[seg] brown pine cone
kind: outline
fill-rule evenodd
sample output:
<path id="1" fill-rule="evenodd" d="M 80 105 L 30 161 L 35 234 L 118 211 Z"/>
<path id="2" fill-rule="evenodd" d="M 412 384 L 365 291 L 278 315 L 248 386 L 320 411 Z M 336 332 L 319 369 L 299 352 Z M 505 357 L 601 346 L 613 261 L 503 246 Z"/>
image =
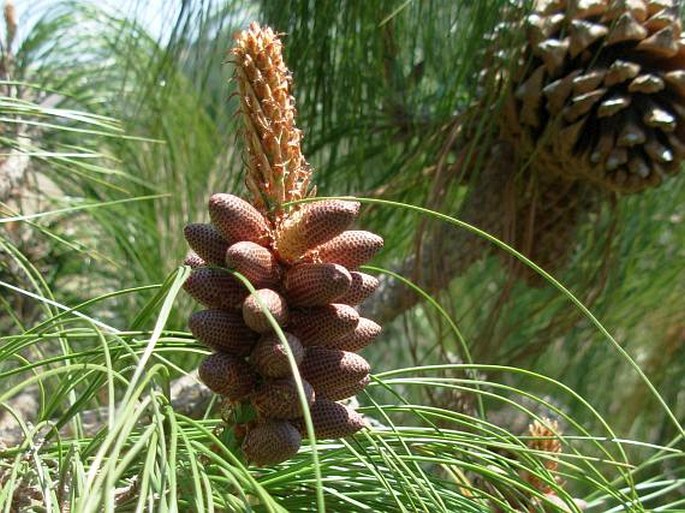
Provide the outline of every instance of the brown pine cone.
<path id="1" fill-rule="evenodd" d="M 681 38 L 681 24 L 676 3 L 665 0 L 633 0 L 620 2 L 613 0 L 539 0 L 525 22 L 527 43 L 519 59 L 519 66 L 511 76 L 512 89 L 500 123 L 503 134 L 522 152 L 522 161 L 531 159 L 533 167 L 571 179 L 581 179 L 613 191 L 630 194 L 660 184 L 665 176 L 677 172 L 685 153 L 685 48 Z M 509 59 L 511 54 L 504 52 L 504 59 Z"/>

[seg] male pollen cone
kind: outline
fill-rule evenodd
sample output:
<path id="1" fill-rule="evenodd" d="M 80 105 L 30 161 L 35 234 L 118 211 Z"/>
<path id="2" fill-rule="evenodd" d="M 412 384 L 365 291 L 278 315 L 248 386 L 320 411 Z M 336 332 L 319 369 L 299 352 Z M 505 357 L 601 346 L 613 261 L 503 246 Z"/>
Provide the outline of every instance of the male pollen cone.
<path id="1" fill-rule="evenodd" d="M 340 438 L 350 436 L 366 426 L 364 419 L 359 413 L 344 405 L 327 399 L 317 397 L 310 409 L 310 413 L 316 437 L 319 439 Z M 302 436 L 307 437 L 306 425 L 303 418 L 292 421 Z"/>
<path id="2" fill-rule="evenodd" d="M 383 239 L 379 236 L 373 233 L 362 230 L 347 230 L 327 242 L 322 244 L 311 250 L 312 254 L 322 262 L 328 262 L 337 263 L 351 270 L 353 270 L 369 261 L 383 246 Z"/>
<path id="3" fill-rule="evenodd" d="M 248 290 L 240 283 L 228 272 L 220 268 L 208 267 L 200 267 L 192 270 L 189 276 L 183 285 L 184 290 L 198 302 L 211 309 L 219 309 L 230 310 L 239 307 L 242 302 L 248 294 Z"/>
<path id="4" fill-rule="evenodd" d="M 204 359 L 199 368 L 199 378 L 214 392 L 224 396 L 233 401 L 238 401 L 247 397 L 255 388 L 257 381 L 257 377 L 250 365 L 246 363 L 244 359 L 218 352 L 209 355 Z"/>
<path id="5" fill-rule="evenodd" d="M 373 342 L 382 331 L 382 327 L 371 319 L 360 317 L 357 325 L 353 331 L 339 338 L 320 344 L 322 348 L 335 349 L 352 352 L 358 352 Z"/>
<path id="6" fill-rule="evenodd" d="M 251 397 L 252 404 L 259 414 L 265 417 L 280 419 L 294 419 L 303 415 L 303 410 L 299 399 L 297 386 L 293 377 L 266 381 L 260 385 L 256 392 Z M 302 380 L 304 394 L 310 406 L 315 398 L 315 392 L 311 385 L 306 381 Z"/>
<path id="7" fill-rule="evenodd" d="M 185 226 L 184 231 L 184 235 L 190 247 L 206 262 L 216 265 L 223 266 L 226 252 L 229 245 L 226 241 L 212 224 L 198 223 L 190 223 Z"/>
<path id="8" fill-rule="evenodd" d="M 379 280 L 373 276 L 359 271 L 350 271 L 351 283 L 346 293 L 337 298 L 336 302 L 351 305 L 359 305 L 375 292 L 379 285 Z"/>
<path id="9" fill-rule="evenodd" d="M 289 360 L 284 345 L 276 333 L 267 333 L 260 338 L 251 353 L 250 360 L 254 367 L 263 377 L 276 378 L 290 376 L 292 372 Z M 291 334 L 283 332 L 293 356 L 298 366 L 303 359 L 305 351 L 298 338 Z"/>
<path id="10" fill-rule="evenodd" d="M 356 201 L 338 200 L 323 200 L 315 202 L 304 204 L 284 219 L 277 232 L 276 239 L 277 250 L 280 256 L 286 261 L 293 262 L 304 255 L 306 251 L 335 237 L 347 229 L 358 215 L 360 207 L 360 203 Z"/>
<path id="11" fill-rule="evenodd" d="M 242 445 L 242 449 L 249 463 L 259 466 L 275 465 L 291 458 L 298 452 L 301 444 L 301 436 L 297 429 L 287 421 L 275 420 L 268 420 L 249 429 Z"/>
<path id="12" fill-rule="evenodd" d="M 353 331 L 359 322 L 359 313 L 349 305 L 335 304 L 329 304 L 324 306 L 294 311 L 291 317 L 289 328 L 300 340 L 304 346 L 325 344 L 336 340 Z"/>
<path id="13" fill-rule="evenodd" d="M 277 285 L 279 281 L 279 266 L 274 256 L 270 250 L 256 243 L 249 241 L 240 241 L 230 246 L 225 252 L 225 265 L 233 269 L 246 277 L 252 284 L 256 288 L 264 288 Z"/>
<path id="14" fill-rule="evenodd" d="M 290 305 L 303 307 L 322 306 L 333 302 L 339 297 L 347 293 L 352 283 L 352 277 L 345 267 L 332 263 L 303 263 L 291 267 L 286 273 L 284 279 L 285 293 Z"/>
<path id="15" fill-rule="evenodd" d="M 251 196 L 250 202 L 228 193 L 214 193 L 207 202 L 211 224 L 191 223 L 185 227 L 185 236 L 192 250 L 184 262 L 193 269 L 183 287 L 196 300 L 209 309 L 191 314 L 189 328 L 197 340 L 216 351 L 204 359 L 199 368 L 200 379 L 213 391 L 254 415 L 254 420 L 233 425 L 236 436 L 244 434 L 242 448 L 246 461 L 257 466 L 274 465 L 295 456 L 301 444 L 302 417 L 310 408 L 316 432 L 320 437 L 341 437 L 351 435 L 366 425 L 360 414 L 333 401 L 353 396 L 369 383 L 369 364 L 355 353 L 339 350 L 365 347 L 381 331 L 378 325 L 367 319 L 361 320 L 353 305 L 361 302 L 378 287 L 378 279 L 354 270 L 369 259 L 383 246 L 383 238 L 369 232 L 349 229 L 359 213 L 360 202 L 352 200 L 330 200 L 300 201 L 315 197 L 316 190 L 311 185 L 311 169 L 301 152 L 302 133 L 295 124 L 296 110 L 291 88 L 292 77 L 283 60 L 281 42 L 273 30 L 255 23 L 238 34 L 231 52 L 242 120 L 241 135 L 244 141 L 245 184 Z M 336 343 L 335 349 L 308 347 Z M 317 383 L 315 388 L 305 373 Z"/>
<path id="16" fill-rule="evenodd" d="M 359 355 L 352 352 L 316 347 L 309 347 L 300 368 L 301 374 L 311 385 L 316 393 L 333 400 L 334 392 L 345 389 L 358 383 L 370 373 L 370 367 L 367 361 Z"/>
<path id="17" fill-rule="evenodd" d="M 339 385 L 327 388 L 320 393 L 320 397 L 324 397 L 333 401 L 338 401 L 346 399 L 356 395 L 365 389 L 370 382 L 370 375 L 368 374 L 356 382 L 345 383 L 341 381 Z"/>
<path id="18" fill-rule="evenodd" d="M 239 197 L 226 193 L 215 193 L 210 198 L 208 206 L 211 220 L 221 235 L 231 244 L 235 242 L 247 240 L 264 245 L 269 244 L 268 236 L 269 230 L 267 221 L 261 213 L 249 203 Z"/>
<path id="19" fill-rule="evenodd" d="M 236 356 L 247 356 L 251 351 L 257 340 L 258 335 L 246 326 L 240 314 L 234 311 L 216 310 L 204 310 L 192 314 L 189 320 L 189 327 L 195 339 L 217 351 Z"/>
<path id="20" fill-rule="evenodd" d="M 288 320 L 289 314 L 287 303 L 281 295 L 270 289 L 259 289 L 247 297 L 243 303 L 242 310 L 244 321 L 251 329 L 259 333 L 267 333 L 274 329 L 266 313 L 267 310 L 281 327 L 286 325 Z"/>
<path id="21" fill-rule="evenodd" d="M 207 262 L 203 259 L 193 250 L 189 250 L 187 253 L 185 258 L 183 262 L 184 264 L 189 266 L 193 269 L 206 266 Z"/>

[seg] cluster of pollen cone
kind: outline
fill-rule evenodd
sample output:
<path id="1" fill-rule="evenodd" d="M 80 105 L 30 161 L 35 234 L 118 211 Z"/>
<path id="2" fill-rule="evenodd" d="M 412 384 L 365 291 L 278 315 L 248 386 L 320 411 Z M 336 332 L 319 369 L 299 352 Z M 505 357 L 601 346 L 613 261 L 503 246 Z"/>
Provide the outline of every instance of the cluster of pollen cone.
<path id="1" fill-rule="evenodd" d="M 678 171 L 685 154 L 685 41 L 682 37 L 678 3 L 673 0 L 536 0 L 533 12 L 525 18 L 526 45 L 515 71 L 501 76 L 512 90 L 502 123 L 502 130 L 534 160 L 536 165 L 567 179 L 588 182 L 605 189 L 622 193 L 634 193 L 660 184 L 665 177 Z M 499 53 L 504 60 L 509 60 L 509 52 L 505 50 Z"/>
<path id="2" fill-rule="evenodd" d="M 193 313 L 188 324 L 196 339 L 214 351 L 201 362 L 198 376 L 212 390 L 230 402 L 252 409 L 253 418 L 238 430 L 244 436 L 241 445 L 246 460 L 258 466 L 279 463 L 296 454 L 306 433 L 304 403 L 308 408 L 317 438 L 337 438 L 351 435 L 365 426 L 362 416 L 341 402 L 363 390 L 369 381 L 370 365 L 357 352 L 373 341 L 382 329 L 376 322 L 361 317 L 355 308 L 378 288 L 378 279 L 357 270 L 383 246 L 382 238 L 367 231 L 350 229 L 359 213 L 360 203 L 352 200 L 320 200 L 288 206 L 283 203 L 308 196 L 309 170 L 300 152 L 300 132 L 295 128 L 293 100 L 289 93 L 290 76 L 282 62 L 280 42 L 271 30 L 254 25 L 239 35 L 233 52 L 245 126 L 248 189 L 254 194 L 251 202 L 225 192 L 212 195 L 209 201 L 210 224 L 187 224 L 184 235 L 192 250 L 185 262 L 193 268 L 184 286 L 186 291 L 207 309 Z M 253 293 L 237 278 L 236 273 L 247 279 L 255 289 Z M 301 389 L 297 385 L 295 369 L 301 380 Z"/>

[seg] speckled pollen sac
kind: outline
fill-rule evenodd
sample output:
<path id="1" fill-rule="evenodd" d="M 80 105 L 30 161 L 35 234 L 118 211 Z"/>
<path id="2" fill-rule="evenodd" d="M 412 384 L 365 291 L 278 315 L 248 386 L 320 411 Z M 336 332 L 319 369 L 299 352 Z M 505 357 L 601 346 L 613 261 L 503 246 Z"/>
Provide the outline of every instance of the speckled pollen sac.
<path id="1" fill-rule="evenodd" d="M 280 278 L 280 269 L 276 259 L 270 250 L 251 241 L 240 241 L 227 248 L 224 252 L 225 263 L 230 268 L 238 272 L 248 279 L 256 288 L 265 288 L 278 285 Z"/>
<path id="2" fill-rule="evenodd" d="M 360 317 L 357 325 L 354 330 L 339 338 L 335 338 L 325 342 L 319 343 L 323 348 L 336 349 L 353 352 L 358 352 L 375 340 L 377 336 L 381 333 L 382 329 L 380 325 L 368 318 Z"/>
<path id="3" fill-rule="evenodd" d="M 248 202 L 234 195 L 223 193 L 216 193 L 209 199 L 209 212 L 212 222 L 218 231 L 230 244 L 240 241 L 250 241 L 258 243 L 268 243 L 268 222 L 261 213 Z"/>
<path id="4" fill-rule="evenodd" d="M 332 400 L 343 400 L 355 394 L 345 395 L 340 395 L 343 391 L 356 388 L 356 385 L 366 379 L 370 371 L 370 367 L 367 361 L 358 354 L 346 351 L 316 347 L 309 347 L 301 366 L 302 376 L 312 385 L 319 395 Z"/>
<path id="5" fill-rule="evenodd" d="M 221 310 L 205 310 L 193 313 L 190 318 L 188 324 L 191 332 L 197 340 L 215 350 L 236 356 L 247 356 L 252 350 L 259 336 L 246 326 L 241 315 L 236 312 Z"/>
<path id="6" fill-rule="evenodd" d="M 323 398 L 317 398 L 310 409 L 315 434 L 317 438 L 342 438 L 353 434 L 363 428 L 366 423 L 361 415 L 343 404 Z M 301 435 L 307 437 L 306 425 L 303 419 L 299 419 L 293 422 Z"/>
<path id="7" fill-rule="evenodd" d="M 359 315 L 357 311 L 348 305 L 336 304 L 329 304 L 324 306 L 295 311 L 291 321 L 291 329 L 298 337 L 305 346 L 321 345 L 331 343 L 352 332 L 359 323 Z"/>
<path id="8" fill-rule="evenodd" d="M 216 352 L 205 358 L 199 368 L 199 375 L 201 380 L 213 391 L 228 398 L 230 400 L 237 401 L 245 398 L 253 392 L 257 382 L 257 376 L 251 367 L 243 359 L 220 352 Z"/>
<path id="9" fill-rule="evenodd" d="M 291 215 L 284 219 L 277 232 L 277 249 L 282 258 L 293 263 L 304 255 L 308 250 L 337 236 L 349 227 L 358 215 L 360 208 L 360 203 L 355 201 L 333 200 L 322 200 L 303 205 Z"/>
<path id="10" fill-rule="evenodd" d="M 229 244 L 212 224 L 196 223 L 189 223 L 184 230 L 184 235 L 189 245 L 200 258 L 205 262 L 220 266 L 224 264 L 225 257 Z"/>
<path id="11" fill-rule="evenodd" d="M 367 263 L 383 246 L 383 239 L 379 236 L 371 232 L 360 230 L 348 230 L 328 241 L 316 247 L 311 250 L 312 257 L 318 259 L 323 262 L 328 262 L 340 264 L 351 270 L 357 269 L 361 265 Z"/>
<path id="12" fill-rule="evenodd" d="M 256 332 L 262 334 L 270 332 L 274 329 L 272 324 L 266 313 L 268 312 L 280 326 L 286 326 L 289 316 L 289 311 L 288 306 L 283 296 L 271 289 L 259 289 L 247 297 L 243 303 L 242 308 L 243 318 L 246 325 Z"/>
<path id="13" fill-rule="evenodd" d="M 262 336 L 255 346 L 250 356 L 250 361 L 258 372 L 262 377 L 275 378 L 285 377 L 291 375 L 291 365 L 287 354 L 287 350 L 285 346 L 278 335 L 274 333 L 270 333 Z M 284 333 L 285 338 L 296 365 L 300 365 L 305 353 L 304 348 L 298 338 L 289 333 Z"/>
<path id="14" fill-rule="evenodd" d="M 379 285 L 379 280 L 373 276 L 359 271 L 350 271 L 351 282 L 347 291 L 341 296 L 337 298 L 335 302 L 350 305 L 358 305 L 362 303 L 375 292 Z"/>
<path id="15" fill-rule="evenodd" d="M 295 306 L 303 307 L 322 306 L 333 302 L 348 292 L 352 284 L 352 277 L 350 272 L 343 266 L 331 263 L 304 263 L 292 267 L 285 275 L 284 284 L 289 303 Z"/>
<path id="16" fill-rule="evenodd" d="M 297 429 L 290 422 L 275 420 L 267 420 L 252 427 L 247 434 L 242 445 L 242 449 L 249 462 L 257 466 L 273 465 L 291 458 L 298 452 L 301 444 L 301 436 Z"/>
<path id="17" fill-rule="evenodd" d="M 188 326 L 196 340 L 213 351 L 199 366 L 200 380 L 242 414 L 235 416 L 236 432 L 244 436 L 238 448 L 248 463 L 259 466 L 274 465 L 295 456 L 299 449 L 304 416 L 303 399 L 311 413 L 317 438 L 350 436 L 367 425 L 360 414 L 337 402 L 362 391 L 370 380 L 370 365 L 356 353 L 380 335 L 380 326 L 368 319 L 361 319 L 355 308 L 379 286 L 375 277 L 356 271 L 382 247 L 383 238 L 370 232 L 350 229 L 360 213 L 360 202 L 348 199 L 312 200 L 315 191 L 310 186 L 311 169 L 300 152 L 301 132 L 296 128 L 294 101 L 290 90 L 291 76 L 283 62 L 280 42 L 272 30 L 255 24 L 239 35 L 232 53 L 244 125 L 246 185 L 251 197 L 249 201 L 228 193 L 213 193 L 208 204 L 209 223 L 189 223 L 183 232 L 191 250 L 183 263 L 193 268 L 183 288 L 206 309 L 191 314 Z"/>
<path id="18" fill-rule="evenodd" d="M 297 386 L 294 378 L 281 378 L 283 379 L 269 380 L 263 383 L 255 393 L 251 396 L 252 403 L 255 409 L 264 416 L 279 419 L 294 419 L 303 415 L 303 411 L 301 403 L 299 399 Z M 304 394 L 308 404 L 310 405 L 314 402 L 315 396 L 315 392 L 313 388 L 307 381 L 303 380 L 302 382 Z"/>
<path id="19" fill-rule="evenodd" d="M 226 270 L 214 267 L 197 267 L 192 272 L 184 284 L 184 288 L 188 294 L 200 303 L 209 308 L 227 310 L 231 310 L 242 303 L 247 295 L 248 291 Z"/>

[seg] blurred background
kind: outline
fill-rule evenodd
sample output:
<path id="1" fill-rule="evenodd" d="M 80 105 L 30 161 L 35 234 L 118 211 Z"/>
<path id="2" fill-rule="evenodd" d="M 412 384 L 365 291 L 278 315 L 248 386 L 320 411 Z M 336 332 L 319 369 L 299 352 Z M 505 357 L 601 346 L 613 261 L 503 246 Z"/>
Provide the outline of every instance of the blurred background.
<path id="1" fill-rule="evenodd" d="M 15 1 L 2 31 L 0 166 L 0 375 L 8 388 L 0 423 L 9 433 L 26 420 L 36 424 L 56 418 L 58 428 L 72 424 L 77 436 L 85 436 L 78 412 L 107 408 L 123 394 L 106 386 L 109 378 L 93 370 L 71 384 L 63 379 L 110 358 L 111 371 L 128 377 L 158 321 L 159 309 L 188 248 L 181 232 L 186 222 L 207 222 L 206 202 L 211 192 L 245 193 L 235 89 L 227 53 L 234 33 L 256 18 L 282 34 L 293 82 L 304 146 L 320 196 L 352 195 L 389 202 L 365 202 L 360 225 L 385 237 L 385 247 L 373 266 L 393 271 L 423 287 L 436 303 L 421 301 L 411 288 L 386 278 L 383 298 L 364 306 L 384 325 L 384 334 L 364 352 L 375 373 L 416 366 L 447 365 L 430 371 L 435 383 L 444 378 L 460 387 L 392 385 L 408 401 L 484 419 L 513 434 L 524 434 L 533 414 L 558 418 L 571 437 L 595 436 L 636 441 L 623 447 L 644 483 L 671 479 L 668 489 L 650 505 L 677 503 L 683 495 L 682 420 L 685 416 L 685 181 L 678 173 L 651 190 L 628 195 L 553 184 L 533 209 L 523 186 L 505 193 L 499 173 L 517 174 L 517 164 L 502 148 L 500 110 L 505 104 L 503 90 L 496 85 L 493 55 L 523 47 L 526 32 L 505 23 L 511 16 L 506 0 L 327 2 L 284 0 L 278 2 L 196 0 L 131 2 Z M 185 330 L 192 303 L 181 293 L 164 313 L 162 338 L 153 358 L 165 366 L 162 389 L 197 366 L 201 353 Z M 483 228 L 547 269 L 564 288 L 520 265 L 507 249 L 411 207 L 426 207 Z M 531 209 L 549 223 L 508 239 L 505 227 L 526 226 Z M 391 400 L 380 385 L 359 401 L 364 406 Z M 579 479 L 576 493 L 592 495 L 592 485 Z M 397 411 L 397 424 L 415 416 L 411 411 Z M 570 294 L 591 311 L 594 319 L 572 302 Z M 594 457 L 597 447 L 576 450 Z M 599 500 L 591 511 L 605 511 Z"/>

